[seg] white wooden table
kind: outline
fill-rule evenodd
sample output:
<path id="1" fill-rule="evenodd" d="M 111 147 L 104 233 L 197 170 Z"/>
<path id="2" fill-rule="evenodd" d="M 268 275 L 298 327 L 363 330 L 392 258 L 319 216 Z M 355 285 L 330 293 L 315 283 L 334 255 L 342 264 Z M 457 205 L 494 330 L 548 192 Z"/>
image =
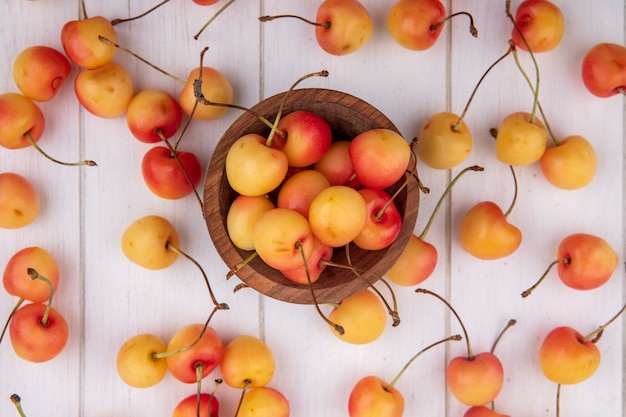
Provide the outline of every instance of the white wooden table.
<path id="1" fill-rule="evenodd" d="M 0 347 L 0 417 L 16 415 L 8 396 L 19 392 L 27 416 L 168 416 L 179 400 L 195 391 L 195 385 L 182 384 L 169 375 L 157 386 L 143 390 L 126 387 L 115 371 L 117 349 L 128 337 L 149 331 L 167 340 L 177 329 L 189 323 L 204 322 L 210 307 L 202 280 L 194 266 L 182 259 L 164 271 L 149 271 L 129 262 L 120 251 L 121 232 L 134 220 L 149 213 L 165 216 L 178 228 L 184 250 L 196 257 L 209 273 L 214 290 L 231 309 L 216 315 L 211 323 L 227 342 L 241 333 L 262 337 L 276 355 L 276 373 L 270 385 L 289 398 L 293 417 L 347 416 L 347 399 L 353 385 L 362 377 L 374 373 L 389 382 L 414 353 L 444 336 L 461 331 L 456 321 L 438 300 L 396 286 L 402 324 L 396 328 L 389 327 L 377 342 L 360 346 L 344 344 L 333 335 L 311 307 L 281 303 L 246 289 L 233 294 L 238 279 L 225 280 L 227 269 L 213 247 L 194 198 L 168 202 L 152 195 L 142 181 L 139 162 L 149 147 L 131 137 L 123 117 L 111 120 L 99 119 L 79 107 L 70 81 L 53 101 L 41 105 L 48 123 L 40 145 L 60 160 L 95 159 L 99 167 L 64 168 L 43 159 L 32 149 L 13 151 L 0 148 L 0 171 L 15 171 L 30 179 L 41 195 L 42 211 L 35 222 L 20 230 L 0 230 L 0 265 L 4 266 L 12 254 L 24 247 L 38 245 L 53 252 L 63 273 L 55 304 L 68 320 L 71 335 L 66 349 L 52 361 L 33 365 L 16 357 L 7 338 Z M 463 213 L 480 200 L 493 200 L 507 208 L 513 193 L 508 167 L 495 160 L 489 130 L 512 111 L 529 110 L 533 99 L 512 58 L 498 64 L 481 86 L 465 119 L 474 136 L 474 151 L 465 163 L 485 166 L 485 173 L 464 176 L 427 235 L 441 255 L 437 269 L 422 285 L 447 297 L 465 320 L 475 352 L 487 350 L 510 317 L 518 320 L 497 348 L 505 370 L 505 384 L 495 404 L 500 412 L 514 416 L 554 416 L 556 386 L 544 378 L 538 366 L 537 349 L 546 332 L 558 325 L 571 325 L 586 334 L 617 312 L 624 302 L 624 196 L 623 97 L 599 99 L 586 92 L 579 73 L 583 54 L 597 42 L 624 42 L 624 3 L 620 0 L 593 2 L 570 0 L 558 2 L 566 18 L 566 34 L 558 49 L 538 56 L 542 79 L 541 102 L 558 137 L 577 133 L 591 140 L 600 160 L 594 183 L 579 191 L 561 191 L 546 183 L 537 165 L 518 169 L 519 198 L 509 220 L 523 231 L 523 244 L 512 256 L 496 261 L 479 261 L 462 251 L 456 233 Z M 432 113 L 448 110 L 460 113 L 476 82 L 489 65 L 507 50 L 511 27 L 504 13 L 504 0 L 446 0 L 449 9 L 471 11 L 480 34 L 478 40 L 469 36 L 465 17 L 450 22 L 433 48 L 423 52 L 410 52 L 393 43 L 384 20 L 392 1 L 363 0 L 374 20 L 373 37 L 361 51 L 344 57 L 329 56 L 317 46 L 312 28 L 293 19 L 257 24 L 259 15 L 293 13 L 314 19 L 318 2 L 236 0 L 196 41 L 191 37 L 224 2 L 208 7 L 197 6 L 190 0 L 174 0 L 143 19 L 116 26 L 120 43 L 181 78 L 198 65 L 200 49 L 210 46 L 204 62 L 227 75 L 235 88 L 235 102 L 248 107 L 287 88 L 303 74 L 327 68 L 331 76 L 307 80 L 302 86 L 338 89 L 367 100 L 391 118 L 409 141 Z M 78 0 L 7 1 L 0 16 L 3 34 L 0 38 L 0 92 L 17 91 L 11 76 L 12 59 L 25 47 L 38 44 L 60 48 L 60 29 L 65 22 L 79 17 Z M 599 289 L 581 293 L 565 287 L 553 273 L 531 297 L 522 300 L 519 293 L 536 280 L 555 255 L 559 240 L 574 232 L 589 232 L 603 237 L 619 252 L 619 267 L 610 281 Z M 588 381 L 562 389 L 562 416 L 623 416 L 624 324 L 620 318 L 606 332 L 598 344 L 603 356 L 599 370 Z M 431 351 L 416 361 L 397 385 L 406 399 L 406 416 L 460 416 L 467 409 L 446 392 L 444 374 L 446 360 L 464 352 L 464 342 Z M 231 110 L 220 121 L 192 124 L 184 139 L 184 147 L 197 153 L 205 166 L 219 137 L 240 113 Z M 115 59 L 133 73 L 136 91 L 157 86 L 177 95 L 180 85 L 121 51 Z M 455 172 L 435 171 L 420 164 L 420 177 L 432 193 L 422 196 L 416 231 L 421 231 L 440 194 Z M 156 3 L 150 0 L 86 0 L 89 16 L 132 17 Z M 223 386 L 218 392 L 223 416 L 232 415 L 240 391 Z M 5 320 L 16 300 L 0 290 L 0 319 Z M 218 370 L 204 383 L 207 391 Z"/>

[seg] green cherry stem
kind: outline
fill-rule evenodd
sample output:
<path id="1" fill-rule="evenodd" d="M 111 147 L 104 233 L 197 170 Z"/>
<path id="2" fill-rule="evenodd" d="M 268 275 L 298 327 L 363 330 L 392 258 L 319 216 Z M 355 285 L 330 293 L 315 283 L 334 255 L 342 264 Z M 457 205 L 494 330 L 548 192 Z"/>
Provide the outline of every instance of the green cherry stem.
<path id="1" fill-rule="evenodd" d="M 1 333 L 0 334 L 0 345 L 2 341 L 10 322 L 15 313 L 21 306 L 24 302 L 26 298 L 19 298 L 19 299 L 14 307 L 11 311 L 3 327 L 3 329 Z"/>
<path id="2" fill-rule="evenodd" d="M 196 413 L 197 417 L 200 417 L 201 413 L 201 407 L 200 409 L 201 402 L 202 384 L 202 380 L 203 364 L 200 362 L 194 365 L 196 373 Z M 210 417 L 210 412 L 208 414 Z M 210 406 L 209 409 L 210 410 Z"/>
<path id="3" fill-rule="evenodd" d="M 429 290 L 422 288 L 418 288 L 414 291 L 417 293 L 421 293 L 431 295 L 437 298 L 441 301 L 447 306 L 457 319 L 462 329 L 465 338 L 467 349 L 468 356 L 468 360 L 473 360 L 474 356 L 471 347 L 470 342 L 467 331 L 459 315 L 458 314 L 448 301 L 438 294 Z"/>
<path id="4" fill-rule="evenodd" d="M 410 366 L 415 360 L 425 352 L 430 349 L 440 344 L 450 341 L 457 341 L 463 338 L 459 335 L 453 335 L 446 338 L 440 340 L 428 346 L 420 351 L 411 358 L 403 367 L 400 371 L 395 377 L 384 389 L 388 392 L 392 390 L 396 383 Z"/>
<path id="5" fill-rule="evenodd" d="M 132 51 L 122 46 L 117 43 L 112 41 L 105 37 L 99 35 L 99 40 L 104 43 L 108 45 L 113 46 L 123 51 L 128 53 L 137 59 L 151 67 L 156 70 L 169 77 L 180 84 L 184 86 L 186 83 L 186 81 L 158 67 L 140 56 Z"/>
<path id="6" fill-rule="evenodd" d="M 278 129 L 278 124 L 282 115 L 283 110 L 290 92 L 299 84 L 303 81 L 309 78 L 315 76 L 326 77 L 330 74 L 325 70 L 320 71 L 307 74 L 301 77 L 288 89 L 286 93 L 283 97 L 276 116 L 275 120 L 273 124 L 269 135 L 266 142 L 266 146 L 271 147 L 272 142 L 274 135 Z M 286 135 L 282 137 L 286 139 Z"/>
<path id="7" fill-rule="evenodd" d="M 560 417 L 560 401 L 561 387 L 561 383 L 557 384 L 556 403 L 556 417 Z"/>
<path id="8" fill-rule="evenodd" d="M 18 413 L 21 417 L 26 417 L 25 413 L 23 411 L 21 404 L 21 397 L 17 394 L 12 394 L 10 397 L 11 402 L 13 403 Z"/>
<path id="9" fill-rule="evenodd" d="M 533 106 L 530 119 L 530 123 L 534 123 L 537 108 L 538 104 L 538 98 L 540 83 L 540 73 L 539 66 L 537 62 L 533 52 L 528 44 L 526 39 L 516 22 L 515 19 L 510 10 L 511 0 L 506 0 L 505 6 L 506 14 L 509 19 L 513 24 L 514 28 L 519 35 L 523 42 L 530 56 L 536 71 L 536 79 L 534 91 L 534 95 Z"/>
<path id="10" fill-rule="evenodd" d="M 95 162 L 90 160 L 86 160 L 77 162 L 66 162 L 60 161 L 52 157 L 41 149 L 36 142 L 32 136 L 30 130 L 23 135 L 33 147 L 41 154 L 49 160 L 55 163 L 66 166 L 80 166 L 84 165 L 89 166 L 98 166 Z"/>
<path id="11" fill-rule="evenodd" d="M 147 15 L 153 11 L 157 9 L 163 5 L 169 2 L 171 0 L 163 0 L 163 1 L 154 6 L 146 11 L 140 14 L 133 17 L 127 18 L 117 18 L 112 20 L 111 23 L 114 26 L 120 23 L 123 23 L 131 21 L 136 20 Z"/>
<path id="12" fill-rule="evenodd" d="M 225 310 L 229 309 L 228 305 L 224 303 L 218 303 L 216 298 L 213 292 L 208 278 L 204 270 L 200 264 L 194 259 L 192 257 L 170 242 L 168 241 L 166 245 L 166 248 L 177 254 L 182 256 L 194 264 L 200 271 L 202 275 L 209 292 L 212 301 L 215 307 L 220 310 Z"/>
<path id="13" fill-rule="evenodd" d="M 536 283 L 526 290 L 521 293 L 521 296 L 524 298 L 528 297 L 540 284 L 543 281 L 550 271 L 555 265 L 560 263 L 564 263 L 568 264 L 571 260 L 568 258 L 561 258 L 563 259 L 559 259 L 552 261 L 548 267 L 547 267 L 545 271 L 541 276 Z"/>
<path id="14" fill-rule="evenodd" d="M 211 417 L 211 412 L 210 414 L 211 408 L 211 404 L 219 387 L 223 382 L 224 381 L 220 378 L 214 380 L 214 385 L 210 394 L 207 406 L 207 416 Z"/>
<path id="15" fill-rule="evenodd" d="M 54 293 L 54 289 L 52 284 L 50 280 L 37 272 L 34 268 L 28 268 L 27 273 L 32 280 L 40 280 L 46 283 L 49 289 L 49 294 L 50 294 L 43 317 L 40 321 L 42 325 L 47 326 L 48 322 L 49 313 L 50 311 Z"/>
<path id="16" fill-rule="evenodd" d="M 505 213 L 504 212 L 504 217 L 507 218 L 510 214 L 515 206 L 518 194 L 518 184 L 516 175 L 515 170 L 512 165 L 508 165 L 511 172 L 513 178 L 514 186 L 514 193 L 512 201 L 509 207 Z"/>
<path id="17" fill-rule="evenodd" d="M 234 417 L 238 417 L 240 409 L 243 402 L 244 397 L 252 381 L 248 379 L 245 379 L 240 398 L 238 402 Z"/>
<path id="18" fill-rule="evenodd" d="M 447 21 L 456 16 L 463 15 L 467 16 L 469 18 L 470 22 L 469 26 L 469 30 L 472 36 L 476 38 L 478 37 L 478 31 L 474 24 L 473 16 L 468 12 L 462 11 L 455 13 L 451 14 L 443 19 L 437 23 L 430 26 L 430 30 L 431 32 L 436 30 Z"/>
<path id="19" fill-rule="evenodd" d="M 198 39 L 201 34 L 218 16 L 236 0 L 231 0 L 226 3 L 209 19 L 193 37 L 196 41 Z"/>
<path id="20" fill-rule="evenodd" d="M 258 256 L 258 253 L 255 251 L 252 253 L 239 263 L 230 269 L 227 274 L 226 277 L 227 281 L 229 279 L 240 270 L 255 258 Z"/>
<path id="21" fill-rule="evenodd" d="M 159 353 L 155 352 L 151 355 L 152 359 L 156 361 L 157 360 L 169 357 L 179 353 L 181 353 L 191 349 L 199 343 L 205 333 L 212 318 L 218 309 L 219 309 L 216 305 L 209 316 L 205 322 L 201 331 L 196 339 L 192 343 L 173 350 Z"/>
<path id="22" fill-rule="evenodd" d="M 503 55 L 490 65 L 486 71 L 482 75 L 478 82 L 475 86 L 461 114 L 452 129 L 454 132 L 458 132 L 466 114 L 475 95 L 479 87 L 490 71 L 507 56 L 514 50 L 511 46 Z"/>
<path id="23" fill-rule="evenodd" d="M 618 318 L 626 309 L 626 303 L 614 316 L 601 326 L 597 329 L 590 333 L 581 340 L 582 343 L 586 342 L 591 340 L 595 344 L 599 339 L 604 330 Z"/>
<path id="24" fill-rule="evenodd" d="M 308 284 L 311 295 L 315 308 L 319 316 L 340 335 L 343 335 L 345 332 L 344 328 L 340 325 L 332 321 L 325 315 L 324 315 L 319 306 L 312 283 L 309 271 L 305 254 L 300 241 L 295 243 L 295 248 L 299 251 L 305 270 Z"/>
<path id="25" fill-rule="evenodd" d="M 423 241 L 431 227 L 435 217 L 440 209 L 444 200 L 449 194 L 452 188 L 461 177 L 464 174 L 469 171 L 484 171 L 483 167 L 476 165 L 467 167 L 460 171 L 453 179 L 448 185 L 440 197 L 428 221 L 420 235 L 419 234 L 418 239 Z"/>

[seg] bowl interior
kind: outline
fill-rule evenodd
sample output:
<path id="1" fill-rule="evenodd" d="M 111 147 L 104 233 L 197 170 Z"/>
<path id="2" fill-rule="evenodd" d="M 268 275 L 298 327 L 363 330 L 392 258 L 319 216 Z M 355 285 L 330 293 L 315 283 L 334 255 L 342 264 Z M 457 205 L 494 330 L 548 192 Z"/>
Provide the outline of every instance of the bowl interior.
<path id="1" fill-rule="evenodd" d="M 212 240 L 219 254 L 231 270 L 246 261 L 254 252 L 237 249 L 229 239 L 226 226 L 226 216 L 231 203 L 239 195 L 229 186 L 225 172 L 225 159 L 230 146 L 240 137 L 248 133 L 256 133 L 267 136 L 271 130 L 250 112 L 244 112 L 229 128 L 217 144 L 207 169 L 204 190 L 205 220 Z M 333 141 L 350 140 L 362 132 L 374 128 L 386 128 L 399 132 L 387 117 L 371 105 L 353 96 L 338 91 L 323 89 L 297 89 L 288 94 L 283 110 L 283 116 L 295 110 L 304 110 L 316 113 L 328 122 L 333 134 Z M 352 243 L 346 248 L 335 248 L 332 261 L 342 265 L 351 265 L 361 271 L 361 276 L 372 283 L 385 274 L 401 254 L 413 232 L 419 205 L 419 191 L 415 180 L 411 179 L 394 200 L 404 219 L 400 235 L 392 245 L 382 250 L 374 251 L 362 250 Z M 287 279 L 278 271 L 268 266 L 260 258 L 255 257 L 235 273 L 246 284 L 264 295 L 287 302 L 311 305 L 314 301 L 309 285 L 298 284 Z M 326 267 L 319 279 L 312 286 L 316 302 L 321 303 L 336 302 L 368 287 L 367 283 L 351 270 L 337 267 Z M 251 109 L 273 122 L 286 93 L 281 93 L 261 101 Z M 404 181 L 403 177 L 387 191 L 396 192 Z"/>

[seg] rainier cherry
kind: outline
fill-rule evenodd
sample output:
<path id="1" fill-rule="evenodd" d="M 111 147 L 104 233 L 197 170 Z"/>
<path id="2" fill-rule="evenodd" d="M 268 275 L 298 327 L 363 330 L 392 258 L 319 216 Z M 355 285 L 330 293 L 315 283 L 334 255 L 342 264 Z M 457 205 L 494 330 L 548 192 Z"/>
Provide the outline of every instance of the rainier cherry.
<path id="1" fill-rule="evenodd" d="M 201 91 L 206 99 L 214 103 L 227 104 L 231 104 L 233 99 L 233 91 L 231 83 L 226 76 L 216 69 L 206 66 L 194 68 L 189 74 L 186 83 L 179 94 L 178 101 L 185 114 L 190 115 L 195 119 L 204 120 L 213 120 L 218 119 L 224 115 L 228 110 L 228 106 L 208 105 L 196 106 L 196 100 L 194 82 L 201 79 Z"/>
<path id="2" fill-rule="evenodd" d="M 516 112 L 506 117 L 501 123 L 497 131 L 496 142 L 496 155 L 497 159 L 504 163 L 515 166 L 520 166 L 529 165 L 540 160 L 545 151 L 548 140 L 548 134 L 542 122 L 536 118 L 533 119 L 530 113 L 524 112 Z"/>
<path id="3" fill-rule="evenodd" d="M 25 178 L 18 174 L 10 172 L 4 172 L 0 174 L 0 227 L 10 229 L 20 228 L 32 223 L 38 215 L 40 208 L 40 200 L 37 192 L 30 182 Z"/>
<path id="4" fill-rule="evenodd" d="M 612 43 L 599 43 L 592 47 L 585 55 L 582 62 L 582 79 L 586 88 L 594 95 L 598 97 L 605 98 L 618 94 L 624 94 L 624 89 L 626 85 L 626 49 L 623 45 Z"/>
<path id="5" fill-rule="evenodd" d="M 557 252 L 557 259 L 548 268 L 539 280 L 530 288 L 522 293 L 523 298 L 527 296 L 541 283 L 553 266 L 557 264 L 557 272 L 562 282 L 569 287 L 578 290 L 588 290 L 598 288 L 609 280 L 617 267 L 618 257 L 614 249 L 603 239 L 594 235 L 583 233 L 578 233 L 567 236 L 560 242 Z"/>
<path id="6" fill-rule="evenodd" d="M 358 190 L 365 201 L 368 213 L 365 224 L 358 235 L 352 241 L 359 247 L 366 250 L 379 250 L 389 247 L 396 239 L 400 233 L 402 226 L 402 216 L 396 206 L 392 197 L 385 190 L 366 188 L 362 188 Z"/>
<path id="7" fill-rule="evenodd" d="M 109 20 L 101 16 L 95 16 L 89 18 L 69 21 L 62 26 L 61 35 L 62 46 L 69 59 L 77 65 L 87 69 L 93 69 L 104 65 L 111 62 L 116 53 L 115 48 L 100 41 L 99 36 L 105 37 L 114 42 L 117 42 L 117 36 L 112 24 Z"/>
<path id="8" fill-rule="evenodd" d="M 61 53 L 55 49 L 47 46 L 31 46 L 21 51 L 14 60 L 12 69 L 14 81 L 23 94 L 33 100 L 38 101 L 47 101 L 55 97 L 57 93 L 71 73 L 71 65 L 67 58 Z"/>
<path id="9" fill-rule="evenodd" d="M 346 342 L 353 344 L 365 344 L 370 343 L 379 338 L 384 331 L 387 321 L 387 312 L 380 298 L 372 290 L 366 289 L 355 294 L 340 301 L 338 305 L 334 307 L 328 317 L 333 322 L 343 327 L 345 332 L 341 334 L 333 332 L 337 337 Z"/>
<path id="10" fill-rule="evenodd" d="M 86 110 L 99 117 L 106 118 L 115 118 L 125 113 L 134 94 L 132 78 L 127 69 L 119 63 L 112 62 L 94 69 L 87 69 L 80 72 L 76 77 L 74 81 L 74 86 L 76 97 Z"/>
<path id="11" fill-rule="evenodd" d="M 260 339 L 252 336 L 244 335 L 239 335 L 226 345 L 223 357 L 220 364 L 221 375 L 225 383 L 234 388 L 252 388 L 265 386 L 270 382 L 274 374 L 275 364 L 273 353 L 267 344 Z"/>
<path id="12" fill-rule="evenodd" d="M 233 201 L 229 207 L 226 220 L 228 235 L 232 242 L 237 248 L 250 251 L 254 249 L 254 245 L 252 235 L 253 226 L 261 214 L 275 207 L 274 203 L 265 195 L 255 196 L 249 196 L 239 195 Z"/>
<path id="13" fill-rule="evenodd" d="M 167 363 L 165 359 L 156 359 L 153 355 L 166 352 L 166 344 L 158 337 L 151 334 L 141 334 L 132 337 L 124 342 L 118 351 L 116 362 L 117 371 L 120 377 L 127 385 L 137 388 L 144 388 L 153 386 L 160 382 L 165 376 L 167 372 Z"/>
<path id="14" fill-rule="evenodd" d="M 175 151 L 176 157 L 168 147 L 160 146 L 156 146 L 144 154 L 141 164 L 142 175 L 145 183 L 154 194 L 162 198 L 169 199 L 180 199 L 192 193 L 199 184 L 202 176 L 202 167 L 198 159 L 194 153 L 179 151 Z"/>
<path id="15" fill-rule="evenodd" d="M 169 221 L 162 217 L 153 215 L 149 215 L 136 220 L 127 227 L 122 236 L 121 243 L 122 249 L 127 258 L 133 262 L 146 268 L 155 270 L 167 268 L 176 261 L 179 254 L 171 249 L 171 245 L 178 247 L 180 243 L 177 231 Z"/>
<path id="16" fill-rule="evenodd" d="M 324 0 L 318 8 L 315 23 L 294 15 L 263 16 L 258 19 L 263 22 L 284 17 L 291 17 L 300 19 L 315 26 L 315 33 L 318 44 L 327 52 L 334 55 L 345 55 L 359 50 L 369 39 L 372 33 L 373 25 L 370 15 L 366 8 L 358 0 Z"/>
<path id="17" fill-rule="evenodd" d="M 533 53 L 550 51 L 555 48 L 561 41 L 565 27 L 565 23 L 564 18 L 559 7 L 550 1 L 546 0 L 525 0 L 519 5 L 515 15 L 515 20 L 517 28 L 513 28 L 512 33 L 512 39 L 519 49 L 527 50 L 529 46 Z"/>
<path id="18" fill-rule="evenodd" d="M 6 291 L 10 294 L 35 303 L 42 303 L 48 300 L 50 296 L 50 286 L 55 292 L 58 285 L 59 273 L 58 265 L 51 253 L 44 249 L 39 247 L 34 246 L 22 249 L 15 253 L 9 260 L 3 272 L 3 284 Z M 36 279 L 32 279 L 28 272 L 28 268 L 33 268 L 46 277 L 48 281 Z"/>
<path id="19" fill-rule="evenodd" d="M 328 150 L 314 166 L 315 170 L 323 173 L 331 185 L 345 185 L 357 189 L 361 187 L 361 185 L 356 177 L 353 165 L 349 155 L 350 141 L 342 140 L 332 142 Z"/>
<path id="20" fill-rule="evenodd" d="M 596 153 L 592 145 L 582 136 L 575 135 L 566 137 L 566 138 L 553 146 L 548 147 L 540 159 L 540 167 L 543 174 L 549 182 L 559 188 L 567 190 L 572 190 L 582 188 L 591 182 L 595 176 L 597 168 L 598 161 Z"/>
<path id="21" fill-rule="evenodd" d="M 217 399 L 213 394 L 201 393 L 199 397 L 195 394 L 189 395 L 177 404 L 172 413 L 172 417 L 214 417 L 219 417 L 219 403 Z M 200 412 L 199 416 L 197 413 L 198 409 Z"/>
<path id="22" fill-rule="evenodd" d="M 146 143 L 155 143 L 171 137 L 178 131 L 182 121 L 182 111 L 179 104 L 173 96 L 164 90 L 158 89 L 144 89 L 135 95 L 129 103 L 126 113 L 126 119 L 128 127 L 133 136 L 140 141 Z"/>
<path id="23" fill-rule="evenodd" d="M 287 157 L 289 166 L 298 168 L 305 167 L 312 165 L 319 161 L 329 148 L 332 141 L 332 135 L 330 127 L 326 121 L 321 117 L 311 112 L 305 111 L 294 111 L 281 118 L 276 128 L 285 134 L 284 137 L 280 135 L 276 134 L 271 143 L 272 146 L 283 151 Z"/>
<path id="24" fill-rule="evenodd" d="M 289 402 L 281 392 L 273 388 L 264 386 L 266 387 L 259 387 L 248 390 L 238 406 L 238 411 L 235 417 L 289 417 L 290 413 L 290 409 Z"/>

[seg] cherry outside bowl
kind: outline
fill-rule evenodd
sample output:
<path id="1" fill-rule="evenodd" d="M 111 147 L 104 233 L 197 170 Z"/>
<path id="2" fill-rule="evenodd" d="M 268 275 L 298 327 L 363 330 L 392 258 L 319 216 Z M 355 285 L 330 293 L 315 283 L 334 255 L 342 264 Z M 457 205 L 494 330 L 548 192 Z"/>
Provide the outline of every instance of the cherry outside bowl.
<path id="1" fill-rule="evenodd" d="M 257 133 L 267 137 L 270 129 L 250 112 L 244 112 L 226 131 L 217 144 L 207 168 L 204 189 L 204 216 L 209 233 L 216 250 L 231 270 L 250 256 L 254 252 L 241 250 L 234 246 L 228 236 L 226 222 L 229 206 L 237 196 L 228 183 L 225 171 L 225 159 L 230 146 L 240 137 L 249 133 Z M 375 128 L 386 128 L 399 132 L 392 122 L 376 108 L 361 99 L 339 91 L 311 88 L 293 90 L 288 95 L 283 110 L 283 116 L 295 110 L 306 110 L 317 114 L 329 122 L 333 135 L 333 141 L 350 140 L 363 131 Z M 419 188 L 416 180 L 407 172 L 408 184 L 394 200 L 403 218 L 402 230 L 395 242 L 387 248 L 376 251 L 363 250 L 351 243 L 348 249 L 350 262 L 354 267 L 363 272 L 362 276 L 374 283 L 391 268 L 406 246 L 415 226 L 419 205 Z M 309 286 L 291 282 L 278 271 L 268 266 L 257 256 L 237 271 L 236 275 L 248 286 L 267 296 L 290 303 L 314 304 Z M 312 286 L 318 303 L 337 302 L 368 287 L 366 282 L 349 269 L 327 266 L 320 277 Z M 286 92 L 281 93 L 264 100 L 251 108 L 273 122 Z M 345 248 L 335 248 L 332 261 L 344 265 L 349 264 Z M 404 177 L 387 190 L 394 193 L 405 181 Z"/>

